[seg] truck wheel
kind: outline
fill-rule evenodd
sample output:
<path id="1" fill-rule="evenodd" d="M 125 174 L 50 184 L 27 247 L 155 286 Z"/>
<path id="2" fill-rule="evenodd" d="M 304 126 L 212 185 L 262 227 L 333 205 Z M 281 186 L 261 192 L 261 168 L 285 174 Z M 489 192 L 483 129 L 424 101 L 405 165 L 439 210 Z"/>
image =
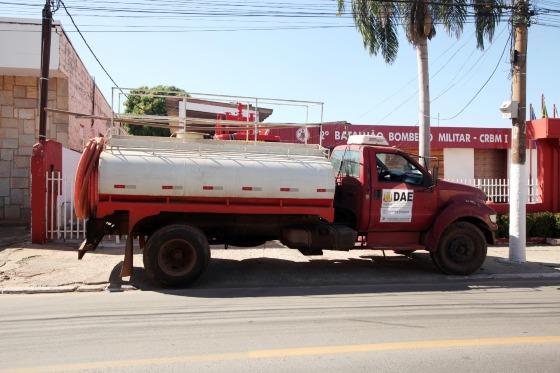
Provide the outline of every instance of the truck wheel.
<path id="1" fill-rule="evenodd" d="M 440 239 L 437 250 L 431 254 L 432 259 L 437 267 L 444 273 L 452 275 L 468 275 L 478 270 L 485 260 L 487 252 L 487 244 L 483 233 L 473 224 L 466 222 L 457 222 L 448 227 Z"/>
<path id="2" fill-rule="evenodd" d="M 174 287 L 186 286 L 191 284 L 201 275 L 208 265 L 210 257 L 210 252 L 208 242 L 204 234 L 199 229 L 189 226 L 176 224 L 166 226 L 156 231 L 149 239 L 146 244 L 143 254 L 144 267 L 148 278 L 165 286 Z"/>

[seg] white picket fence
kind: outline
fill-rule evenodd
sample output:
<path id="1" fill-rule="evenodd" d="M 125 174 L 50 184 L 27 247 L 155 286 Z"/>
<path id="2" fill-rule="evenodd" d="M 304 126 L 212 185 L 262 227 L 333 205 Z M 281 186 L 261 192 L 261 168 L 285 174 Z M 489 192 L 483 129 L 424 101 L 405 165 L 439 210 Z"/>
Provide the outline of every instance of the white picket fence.
<path id="1" fill-rule="evenodd" d="M 47 239 L 51 241 L 68 241 L 75 240 L 79 241 L 85 239 L 86 229 L 86 220 L 77 218 L 74 208 L 74 182 L 73 175 L 64 177 L 59 170 L 46 173 L 46 227 Z M 113 242 L 120 245 L 121 240 L 120 236 L 110 235 L 105 237 L 104 242 Z M 49 190 L 54 192 L 49 194 Z"/>
<path id="2" fill-rule="evenodd" d="M 52 240 L 81 240 L 85 238 L 86 222 L 84 219 L 78 219 L 75 214 L 73 197 L 74 193 L 74 180 L 63 177 L 60 171 L 47 172 L 46 179 L 46 188 L 47 192 L 46 201 L 46 213 L 51 215 L 46 218 L 46 225 L 47 239 Z M 49 196 L 48 190 L 52 191 Z"/>
<path id="3" fill-rule="evenodd" d="M 509 203 L 509 179 L 444 179 L 448 181 L 464 184 L 476 187 L 482 190 L 486 195 L 488 200 L 497 203 Z M 538 188 L 538 183 L 536 179 L 528 180 L 528 203 L 540 203 L 541 199 Z"/>

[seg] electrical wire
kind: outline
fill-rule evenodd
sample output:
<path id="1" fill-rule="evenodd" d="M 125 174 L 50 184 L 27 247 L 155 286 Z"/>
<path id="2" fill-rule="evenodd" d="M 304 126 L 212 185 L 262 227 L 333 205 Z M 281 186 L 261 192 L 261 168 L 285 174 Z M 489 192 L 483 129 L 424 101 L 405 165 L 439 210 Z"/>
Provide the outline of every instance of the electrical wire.
<path id="1" fill-rule="evenodd" d="M 124 96 L 128 98 L 128 97 L 123 91 L 120 87 L 115 81 L 101 62 L 97 56 L 94 52 L 89 44 L 81 32 L 67 8 L 64 2 L 65 1 L 59 0 L 69 18 L 76 29 L 76 30 L 91 53 L 100 66 L 107 76 L 115 86 L 115 87 L 119 89 Z"/>
<path id="2" fill-rule="evenodd" d="M 511 38 L 511 32 L 504 46 L 503 50 L 497 63 L 490 75 L 484 83 L 477 91 L 469 101 L 454 115 L 450 117 L 446 118 L 439 118 L 445 121 L 454 119 L 464 112 L 470 105 L 478 96 L 486 86 L 492 78 L 496 72 L 502 60 Z"/>

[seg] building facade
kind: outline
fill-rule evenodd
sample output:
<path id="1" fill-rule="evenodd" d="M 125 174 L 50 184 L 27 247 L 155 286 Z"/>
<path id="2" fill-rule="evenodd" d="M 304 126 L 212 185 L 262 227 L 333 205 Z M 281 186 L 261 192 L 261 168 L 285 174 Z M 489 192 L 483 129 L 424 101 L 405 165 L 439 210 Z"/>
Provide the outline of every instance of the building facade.
<path id="1" fill-rule="evenodd" d="M 431 156 L 437 158 L 439 163 L 439 177 L 452 180 L 495 179 L 507 179 L 509 175 L 511 136 L 511 129 L 507 128 L 440 127 L 431 127 Z M 383 135 L 390 145 L 400 148 L 412 154 L 417 154 L 418 150 L 419 130 L 417 126 L 356 125 L 350 124 L 344 125 L 338 124 L 334 125 L 326 124 L 322 126 L 322 145 L 329 148 L 333 148 L 338 145 L 345 144 L 349 136 L 354 134 L 369 135 Z M 281 141 L 290 142 L 304 142 L 307 137 L 307 143 L 319 143 L 319 128 L 310 128 L 306 130 L 302 129 L 284 129 L 274 131 L 280 135 Z M 527 166 L 527 174 L 530 179 L 537 179 L 537 152 L 528 133 Z"/>
<path id="2" fill-rule="evenodd" d="M 30 160 L 32 149 L 38 138 L 39 114 L 39 88 L 41 41 L 41 20 L 0 18 L 0 24 L 3 30 L 0 40 L 0 117 L 0 220 L 29 224 L 30 218 Z M 113 111 L 80 59 L 60 24 L 55 22 L 51 34 L 51 50 L 48 107 L 68 111 L 109 117 Z M 107 122 L 102 120 L 80 119 L 61 113 L 49 113 L 47 121 L 47 138 L 58 141 L 63 145 L 67 162 L 75 162 L 87 139 L 105 133 L 107 129 Z"/>

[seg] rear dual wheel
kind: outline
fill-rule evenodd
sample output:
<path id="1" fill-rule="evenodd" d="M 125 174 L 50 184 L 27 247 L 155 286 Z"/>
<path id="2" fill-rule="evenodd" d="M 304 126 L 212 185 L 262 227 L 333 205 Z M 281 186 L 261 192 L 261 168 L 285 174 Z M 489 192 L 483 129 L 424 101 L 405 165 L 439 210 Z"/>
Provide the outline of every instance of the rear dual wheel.
<path id="1" fill-rule="evenodd" d="M 174 224 L 163 227 L 150 236 L 144 249 L 143 256 L 145 271 L 149 279 L 162 285 L 170 287 L 185 287 L 193 283 L 204 271 L 208 265 L 210 257 L 210 251 L 208 242 L 203 232 L 196 228 L 186 225 Z"/>
<path id="2" fill-rule="evenodd" d="M 456 222 L 449 226 L 445 231 L 441 237 L 436 251 L 430 253 L 432 259 L 435 264 L 442 272 L 452 275 L 468 275 L 476 271 L 482 266 L 487 254 L 487 244 L 484 236 L 480 229 L 473 224 L 468 222 Z"/>

